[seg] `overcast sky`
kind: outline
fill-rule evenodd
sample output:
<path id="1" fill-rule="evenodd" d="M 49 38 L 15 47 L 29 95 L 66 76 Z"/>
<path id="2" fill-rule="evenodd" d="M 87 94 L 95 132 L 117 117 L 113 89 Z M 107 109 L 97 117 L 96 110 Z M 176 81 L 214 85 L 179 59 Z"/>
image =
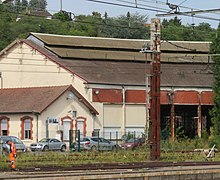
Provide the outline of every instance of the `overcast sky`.
<path id="1" fill-rule="evenodd" d="M 85 0 L 47 0 L 48 5 L 47 8 L 52 14 L 59 11 L 61 8 L 61 1 L 62 3 L 62 9 L 66 11 L 71 12 L 77 15 L 82 14 L 88 15 L 95 11 L 100 12 L 103 16 L 106 11 L 109 16 L 114 16 L 125 15 L 129 11 L 132 13 L 138 12 L 139 14 L 148 15 L 150 19 L 155 17 L 156 12 L 134 8 L 123 7 L 114 5 L 110 5 L 99 3 L 92 2 Z M 169 0 L 168 2 L 172 4 L 180 5 L 186 7 L 190 7 L 185 9 L 180 7 L 180 12 L 189 11 L 191 10 L 189 8 L 202 10 L 213 9 L 220 9 L 220 0 Z M 151 8 L 146 6 L 152 6 L 169 10 L 169 7 L 165 4 L 168 0 L 137 0 L 140 7 Z M 184 24 L 190 24 L 194 23 L 197 25 L 202 22 L 206 22 L 212 25 L 212 27 L 217 28 L 219 23 L 219 21 L 208 20 L 195 18 L 190 17 L 178 16 Z M 133 6 L 136 0 L 100 0 L 98 1 L 113 3 L 121 4 L 125 4 L 125 2 L 130 2 L 125 5 Z M 213 14 L 196 14 L 200 16 L 205 16 L 214 17 L 220 20 L 220 11 Z M 175 16 L 171 16 L 172 19 Z M 160 18 L 163 19 L 163 17 Z"/>

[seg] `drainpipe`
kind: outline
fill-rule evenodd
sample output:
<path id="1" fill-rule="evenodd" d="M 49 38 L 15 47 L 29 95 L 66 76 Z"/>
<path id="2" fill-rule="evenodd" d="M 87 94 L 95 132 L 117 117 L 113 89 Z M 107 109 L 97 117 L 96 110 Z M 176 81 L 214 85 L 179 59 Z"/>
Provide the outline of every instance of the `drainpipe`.
<path id="1" fill-rule="evenodd" d="M 198 117 L 197 128 L 198 126 L 197 130 L 197 134 L 200 139 L 202 135 L 202 131 L 201 118 L 201 92 L 199 92 L 198 97 L 199 102 L 198 107 Z"/>
<path id="2" fill-rule="evenodd" d="M 126 132 L 125 127 L 126 122 L 124 121 L 126 121 L 125 106 L 125 89 L 123 85 L 122 87 L 122 123 L 121 130 L 122 134 L 124 134 L 126 133 L 125 130 Z"/>
<path id="3" fill-rule="evenodd" d="M 39 113 L 37 112 L 33 112 L 35 111 L 31 112 L 36 116 L 36 140 L 38 143 L 39 139 Z"/>
<path id="4" fill-rule="evenodd" d="M 0 72 L 1 84 L 1 90 L 3 87 L 3 79 L 2 72 Z"/>

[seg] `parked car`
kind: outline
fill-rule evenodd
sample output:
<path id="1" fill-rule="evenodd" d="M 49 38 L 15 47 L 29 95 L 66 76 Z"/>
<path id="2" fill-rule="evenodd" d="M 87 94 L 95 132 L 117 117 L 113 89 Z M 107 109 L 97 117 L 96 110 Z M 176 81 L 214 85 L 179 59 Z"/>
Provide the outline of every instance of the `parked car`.
<path id="1" fill-rule="evenodd" d="M 9 145 L 5 143 L 8 141 L 10 141 L 14 143 L 17 151 L 20 152 L 18 151 L 22 152 L 26 152 L 27 150 L 27 149 L 24 143 L 18 138 L 14 136 L 0 136 L 0 140 L 3 142 L 3 146 L 2 146 L 4 151 L 9 152 L 10 147 L 9 146 Z"/>
<path id="2" fill-rule="evenodd" d="M 88 150 L 92 151 L 101 150 L 101 151 L 108 150 L 116 150 L 118 146 L 117 144 L 108 140 L 104 138 L 98 137 L 87 137 L 83 138 L 80 142 L 80 150 Z M 77 142 L 76 144 L 75 148 L 77 151 Z"/>
<path id="3" fill-rule="evenodd" d="M 119 145 L 121 147 L 119 148 L 126 149 L 130 149 L 134 150 L 136 148 L 141 146 L 145 143 L 145 139 L 143 138 L 132 138 L 126 141 L 126 142 Z"/>
<path id="4" fill-rule="evenodd" d="M 59 150 L 63 152 L 66 151 L 66 145 L 65 143 L 60 141 L 60 140 L 53 138 L 45 138 L 41 139 L 38 143 L 32 143 L 30 146 L 31 151 L 42 151 L 55 150 Z"/>

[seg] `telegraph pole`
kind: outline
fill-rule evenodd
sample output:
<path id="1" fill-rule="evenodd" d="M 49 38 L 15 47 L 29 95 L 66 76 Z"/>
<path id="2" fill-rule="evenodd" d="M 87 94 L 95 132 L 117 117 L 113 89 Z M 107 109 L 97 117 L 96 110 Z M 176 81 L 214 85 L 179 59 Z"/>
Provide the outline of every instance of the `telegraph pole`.
<path id="1" fill-rule="evenodd" d="M 62 7 L 62 0 L 60 0 L 60 10 L 61 12 L 63 8 Z"/>
<path id="2" fill-rule="evenodd" d="M 149 67 L 150 71 L 150 75 L 147 69 L 146 71 L 146 123 L 145 127 L 146 141 L 148 141 L 149 126 L 150 128 L 150 159 L 153 160 L 159 160 L 160 158 L 160 133 L 161 129 L 160 124 L 160 43 L 161 39 L 160 30 L 160 19 L 155 18 L 151 20 L 150 28 L 151 30 L 151 42 L 150 46 L 145 44 L 141 51 L 139 52 L 146 53 L 146 66 L 148 66 L 148 62 L 150 61 Z M 149 76 L 150 78 L 150 99 L 148 94 L 149 90 Z M 148 59 L 147 54 L 150 54 L 150 59 Z M 150 114 L 148 109 L 150 104 Z M 148 67 L 145 68 L 148 69 Z"/>
<path id="3" fill-rule="evenodd" d="M 151 105 L 150 112 L 150 117 L 151 135 L 150 140 L 151 138 L 150 155 L 150 159 L 153 160 L 159 160 L 160 158 L 160 107 L 160 43 L 161 39 L 160 30 L 160 19 L 155 18 L 151 20 L 151 35 L 152 55 L 152 59 L 151 78 L 150 95 L 151 99 L 150 101 Z"/>

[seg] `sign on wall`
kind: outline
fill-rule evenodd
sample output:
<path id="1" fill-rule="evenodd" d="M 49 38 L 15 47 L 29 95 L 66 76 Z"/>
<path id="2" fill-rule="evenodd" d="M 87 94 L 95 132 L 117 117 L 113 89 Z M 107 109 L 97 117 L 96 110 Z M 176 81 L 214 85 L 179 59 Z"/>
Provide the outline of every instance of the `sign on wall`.
<path id="1" fill-rule="evenodd" d="M 47 121 L 48 119 L 48 124 L 59 124 L 59 118 L 48 118 Z"/>

